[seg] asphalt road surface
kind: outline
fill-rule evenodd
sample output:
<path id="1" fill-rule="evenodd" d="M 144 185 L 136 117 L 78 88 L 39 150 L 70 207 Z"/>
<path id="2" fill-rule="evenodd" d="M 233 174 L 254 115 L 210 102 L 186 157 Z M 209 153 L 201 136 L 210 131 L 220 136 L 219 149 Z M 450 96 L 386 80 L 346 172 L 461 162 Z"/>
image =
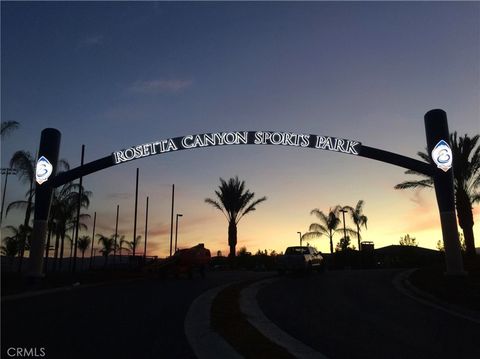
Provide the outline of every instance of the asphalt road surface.
<path id="1" fill-rule="evenodd" d="M 207 289 L 238 280 L 264 276 L 266 274 L 247 272 L 219 272 L 208 274 L 206 279 L 180 279 L 146 280 L 80 289 L 5 302 L 2 306 L 2 358 L 9 358 L 7 352 L 8 348 L 36 348 L 38 357 L 42 354 L 41 348 L 44 348 L 46 359 L 103 358 L 139 358 L 191 358 L 195 357 L 187 342 L 184 332 L 184 319 L 192 301 Z"/>
<path id="2" fill-rule="evenodd" d="M 469 358 L 476 359 L 480 358 L 480 325 L 417 302 L 397 291 L 391 281 L 399 271 L 393 270 L 365 270 L 363 271 L 345 271 L 329 272 L 307 276 L 287 276 L 267 286 L 259 292 L 257 298 L 262 309 L 268 318 L 289 334 L 332 359 L 383 358 L 393 359 L 397 358 L 420 359 L 435 358 Z"/>

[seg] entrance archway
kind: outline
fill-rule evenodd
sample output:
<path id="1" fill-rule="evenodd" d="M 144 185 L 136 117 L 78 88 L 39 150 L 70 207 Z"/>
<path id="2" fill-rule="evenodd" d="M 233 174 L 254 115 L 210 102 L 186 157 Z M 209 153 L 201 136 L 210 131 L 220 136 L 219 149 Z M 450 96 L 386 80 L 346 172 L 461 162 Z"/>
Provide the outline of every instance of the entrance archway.
<path id="1" fill-rule="evenodd" d="M 449 135 L 446 112 L 437 109 L 427 112 L 424 117 L 428 152 L 435 164 L 430 164 L 398 154 L 364 145 L 359 141 L 309 134 L 268 131 L 240 131 L 208 133 L 171 138 L 146 143 L 113 152 L 109 155 L 88 163 L 62 173 L 55 175 L 59 154 L 61 133 L 57 130 L 49 128 L 42 131 L 38 154 L 36 194 L 33 233 L 29 263 L 29 276 L 35 278 L 42 277 L 42 265 L 50 206 L 54 188 L 106 168 L 146 157 L 189 149 L 231 145 L 276 145 L 325 150 L 343 153 L 373 159 L 412 170 L 433 177 L 437 202 L 439 208 L 445 252 L 447 275 L 464 275 L 458 235 L 454 201 L 453 172 L 451 168 L 452 156 L 448 143 Z"/>

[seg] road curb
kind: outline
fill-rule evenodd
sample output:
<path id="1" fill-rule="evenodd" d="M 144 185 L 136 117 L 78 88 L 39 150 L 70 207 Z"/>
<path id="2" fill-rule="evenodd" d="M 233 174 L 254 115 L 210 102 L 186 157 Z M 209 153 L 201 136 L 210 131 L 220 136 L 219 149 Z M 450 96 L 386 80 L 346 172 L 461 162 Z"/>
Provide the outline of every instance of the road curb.
<path id="1" fill-rule="evenodd" d="M 480 324 L 480 313 L 475 311 L 469 310 L 446 302 L 418 288 L 411 283 L 409 279 L 412 273 L 418 269 L 414 268 L 400 273 L 394 278 L 392 282 L 395 288 L 403 294 L 423 304 L 448 313 L 451 315 L 470 321 L 477 324 Z"/>
<path id="2" fill-rule="evenodd" d="M 256 298 L 258 293 L 262 286 L 272 283 L 278 280 L 278 278 L 270 278 L 264 280 L 258 281 L 242 290 L 240 296 L 240 309 L 250 323 L 264 336 L 277 345 L 284 348 L 295 357 L 301 359 L 327 359 L 327 357 L 286 333 L 275 324 L 267 318 L 259 306 Z"/>
<path id="3" fill-rule="evenodd" d="M 239 354 L 216 332 L 212 330 L 210 314 L 212 304 L 216 296 L 224 289 L 232 285 L 231 283 L 208 290 L 195 299 L 190 306 L 184 322 L 184 329 L 188 342 L 195 354 L 199 359 L 222 358 L 240 359 L 244 358 Z"/>

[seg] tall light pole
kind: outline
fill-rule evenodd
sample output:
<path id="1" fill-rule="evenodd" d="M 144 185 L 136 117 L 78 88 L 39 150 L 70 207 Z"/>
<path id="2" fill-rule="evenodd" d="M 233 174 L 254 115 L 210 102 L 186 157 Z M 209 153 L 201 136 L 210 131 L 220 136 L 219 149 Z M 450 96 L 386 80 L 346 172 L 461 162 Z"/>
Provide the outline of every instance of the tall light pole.
<path id="1" fill-rule="evenodd" d="M 92 262 L 94 257 L 94 253 L 95 235 L 96 217 L 96 210 L 94 213 L 93 227 L 92 238 L 91 248 L 90 261 L 89 269 L 93 268 L 92 267 Z"/>
<path id="2" fill-rule="evenodd" d="M 343 221 L 344 237 L 345 242 L 346 240 L 346 232 L 345 217 L 345 213 L 348 211 L 344 209 L 341 209 L 340 212 L 342 212 L 343 217 Z"/>
<path id="3" fill-rule="evenodd" d="M 0 218 L 0 225 L 2 222 L 3 218 L 3 214 L 5 198 L 7 183 L 8 179 L 8 175 L 11 174 L 15 175 L 17 174 L 17 170 L 12 168 L 1 168 L 1 174 L 4 175 L 5 173 L 5 180 L 3 192 L 2 197 L 1 207 Z"/>
<path id="4" fill-rule="evenodd" d="M 172 255 L 172 251 L 173 233 L 173 225 L 174 207 L 175 188 L 175 186 L 173 183 L 172 188 L 172 195 L 171 214 L 171 222 L 170 241 L 170 251 L 169 253 L 171 257 Z"/>
<path id="5" fill-rule="evenodd" d="M 119 212 L 119 206 L 117 203 L 116 212 L 116 222 L 115 227 L 114 242 L 114 246 L 113 250 L 114 254 L 113 258 L 114 266 L 116 265 L 116 254 L 117 244 L 118 230 Z M 122 259 L 120 256 L 120 261 L 121 263 Z"/>
<path id="6" fill-rule="evenodd" d="M 302 246 L 302 236 L 301 232 L 297 232 L 299 235 L 300 242 L 300 246 Z"/>
<path id="7" fill-rule="evenodd" d="M 146 260 L 147 246 L 148 228 L 148 221 L 149 203 L 149 198 L 147 195 L 146 202 L 146 208 L 145 223 L 145 227 L 144 246 L 144 261 Z"/>
<path id="8" fill-rule="evenodd" d="M 136 239 L 137 221 L 137 217 L 138 197 L 138 186 L 139 172 L 139 168 L 137 168 L 136 171 L 136 177 L 135 196 L 135 205 L 134 220 L 134 224 L 133 241 L 132 250 L 133 260 L 135 260 Z"/>
<path id="9" fill-rule="evenodd" d="M 176 217 L 176 222 L 175 239 L 175 252 L 176 252 L 178 248 L 177 246 L 178 230 L 178 218 L 183 216 L 183 214 L 178 214 L 177 212 Z"/>

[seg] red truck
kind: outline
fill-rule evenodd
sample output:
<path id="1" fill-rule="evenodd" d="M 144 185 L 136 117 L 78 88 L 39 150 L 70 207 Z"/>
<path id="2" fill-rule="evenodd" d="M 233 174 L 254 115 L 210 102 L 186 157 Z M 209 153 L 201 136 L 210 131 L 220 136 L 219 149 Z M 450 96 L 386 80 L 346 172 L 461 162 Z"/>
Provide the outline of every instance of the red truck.
<path id="1" fill-rule="evenodd" d="M 174 255 L 162 261 L 153 264 L 147 269 L 151 272 L 157 273 L 162 277 L 170 275 L 174 275 L 176 277 L 182 274 L 186 274 L 190 278 L 192 278 L 195 272 L 198 272 L 202 278 L 205 277 L 205 271 L 211 258 L 210 251 L 204 247 L 203 242 L 193 247 L 186 249 L 177 250 Z"/>

